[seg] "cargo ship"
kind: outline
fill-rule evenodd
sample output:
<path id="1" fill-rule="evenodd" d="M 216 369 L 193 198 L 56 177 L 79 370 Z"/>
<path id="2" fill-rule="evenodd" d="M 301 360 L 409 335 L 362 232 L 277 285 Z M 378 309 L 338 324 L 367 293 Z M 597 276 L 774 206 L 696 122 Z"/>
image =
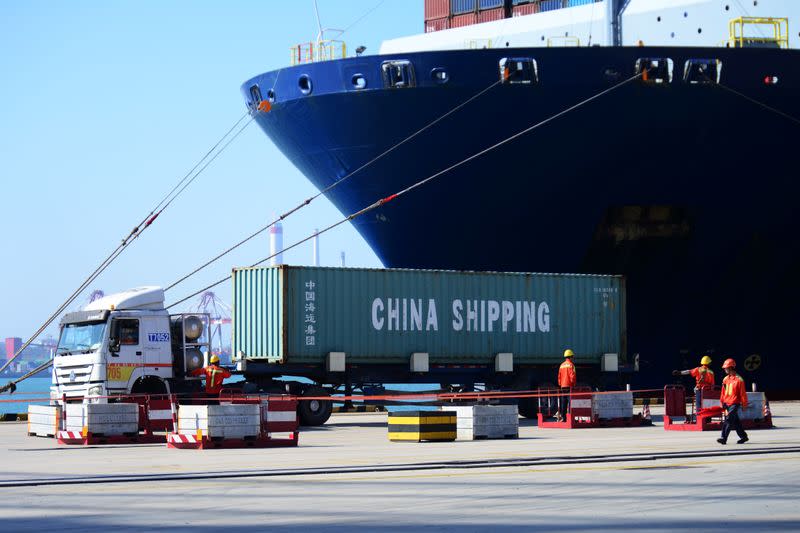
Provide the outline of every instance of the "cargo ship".
<path id="1" fill-rule="evenodd" d="M 795 205 L 797 160 L 793 152 L 800 139 L 800 40 L 788 30 L 800 24 L 800 3 L 787 0 L 642 0 L 426 1 L 424 33 L 383 42 L 378 55 L 348 54 L 344 43 L 320 40 L 291 48 L 292 65 L 253 77 L 242 85 L 241 92 L 262 130 L 319 190 L 347 178 L 325 195 L 343 214 L 351 214 L 418 181 L 458 164 L 428 184 L 351 222 L 387 268 L 624 274 L 628 291 L 628 351 L 639 364 L 634 386 L 664 386 L 672 369 L 693 367 L 708 353 L 717 367 L 726 356 L 735 358 L 745 379 L 776 398 L 797 396 L 793 327 L 800 318 L 800 243 Z M 543 121 L 539 128 L 465 162 L 472 156 Z"/>

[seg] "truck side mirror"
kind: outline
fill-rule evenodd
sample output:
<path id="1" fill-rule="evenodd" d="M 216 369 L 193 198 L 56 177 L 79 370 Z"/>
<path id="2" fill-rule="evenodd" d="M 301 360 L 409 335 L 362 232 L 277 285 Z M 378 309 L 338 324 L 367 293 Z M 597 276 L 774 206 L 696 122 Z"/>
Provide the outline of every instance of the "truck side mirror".
<path id="1" fill-rule="evenodd" d="M 109 352 L 113 355 L 118 355 L 118 354 L 120 350 L 120 344 L 119 339 L 114 338 L 110 338 L 109 341 Z"/>

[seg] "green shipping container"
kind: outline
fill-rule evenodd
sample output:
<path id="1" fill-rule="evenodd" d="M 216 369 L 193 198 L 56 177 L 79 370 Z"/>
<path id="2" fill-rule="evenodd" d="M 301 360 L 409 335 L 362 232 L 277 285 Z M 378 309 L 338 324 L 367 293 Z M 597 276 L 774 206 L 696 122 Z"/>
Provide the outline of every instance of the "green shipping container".
<path id="1" fill-rule="evenodd" d="M 616 353 L 625 359 L 625 280 L 618 276 L 594 275 L 304 267 L 284 266 L 235 269 L 233 273 L 233 350 L 251 359 L 261 359 L 273 363 L 323 364 L 329 352 L 345 352 L 349 363 L 372 364 L 407 363 L 412 352 L 427 352 L 432 364 L 490 364 L 498 353 L 513 353 L 514 365 L 558 363 L 566 347 L 575 350 L 577 363 L 598 363 L 604 353 Z"/>

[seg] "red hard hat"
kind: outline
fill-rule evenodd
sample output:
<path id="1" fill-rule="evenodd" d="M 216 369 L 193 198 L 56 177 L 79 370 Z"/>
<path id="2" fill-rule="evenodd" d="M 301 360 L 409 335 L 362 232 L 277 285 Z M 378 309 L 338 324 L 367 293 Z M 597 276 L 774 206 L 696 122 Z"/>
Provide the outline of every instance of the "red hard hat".
<path id="1" fill-rule="evenodd" d="M 734 359 L 730 358 L 729 358 L 724 361 L 724 362 L 722 366 L 723 369 L 732 368 L 736 368 L 736 363 Z"/>

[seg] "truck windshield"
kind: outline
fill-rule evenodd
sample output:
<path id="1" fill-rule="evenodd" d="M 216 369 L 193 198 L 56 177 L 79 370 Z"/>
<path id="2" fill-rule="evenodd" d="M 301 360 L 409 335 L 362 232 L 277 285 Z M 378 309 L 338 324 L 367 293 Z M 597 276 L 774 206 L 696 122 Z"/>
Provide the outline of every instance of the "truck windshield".
<path id="1" fill-rule="evenodd" d="M 91 323 L 84 323 L 64 324 L 56 353 L 58 355 L 70 355 L 78 353 L 85 353 L 94 351 L 100 347 L 102 343 L 106 322 L 95 322 Z"/>

